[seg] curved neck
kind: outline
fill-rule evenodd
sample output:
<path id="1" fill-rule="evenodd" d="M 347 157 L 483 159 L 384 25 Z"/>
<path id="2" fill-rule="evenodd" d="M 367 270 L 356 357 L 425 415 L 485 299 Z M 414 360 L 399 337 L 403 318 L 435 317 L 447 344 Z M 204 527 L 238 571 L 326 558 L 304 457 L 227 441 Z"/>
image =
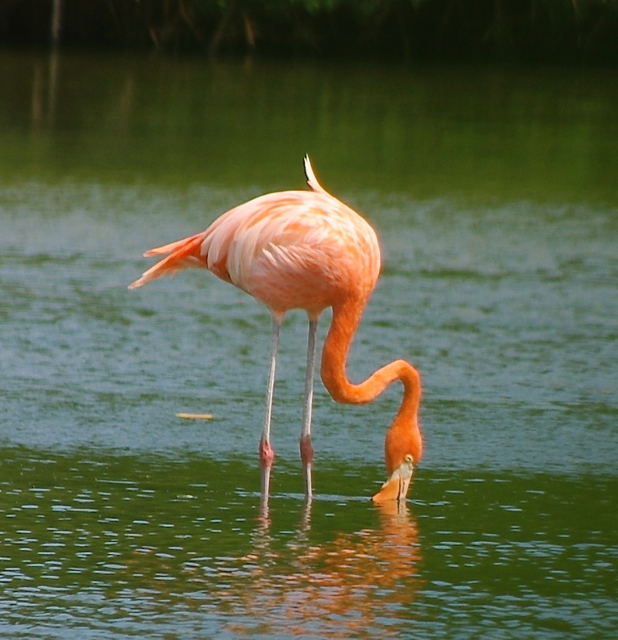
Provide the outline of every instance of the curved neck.
<path id="1" fill-rule="evenodd" d="M 323 347 L 321 370 L 321 376 L 326 388 L 335 401 L 342 403 L 359 404 L 371 402 L 383 392 L 389 385 L 398 380 L 404 384 L 404 394 L 400 408 L 388 431 L 385 442 L 387 467 L 399 465 L 400 450 L 404 451 L 401 455 L 401 461 L 407 453 L 411 453 L 416 463 L 422 455 L 422 441 L 417 418 L 421 395 L 420 376 L 414 367 L 404 360 L 396 360 L 380 368 L 362 383 L 354 384 L 349 381 L 346 374 L 346 362 L 353 338 L 361 318 L 366 300 L 349 300 L 334 306 L 332 322 Z"/>

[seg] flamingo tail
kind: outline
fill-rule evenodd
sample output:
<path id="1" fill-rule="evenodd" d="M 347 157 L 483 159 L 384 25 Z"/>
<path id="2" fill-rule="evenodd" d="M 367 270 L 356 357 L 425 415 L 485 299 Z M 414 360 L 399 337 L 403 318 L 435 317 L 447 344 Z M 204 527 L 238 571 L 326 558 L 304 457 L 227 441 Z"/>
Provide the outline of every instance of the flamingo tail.
<path id="1" fill-rule="evenodd" d="M 314 174 L 310 160 L 308 155 L 305 155 L 304 160 L 304 166 L 307 183 L 312 190 L 316 192 L 325 194 L 330 195 L 320 184 Z"/>
<path id="2" fill-rule="evenodd" d="M 164 275 L 174 275 L 179 271 L 187 268 L 196 267 L 207 268 L 205 257 L 201 255 L 201 246 L 205 236 L 205 231 L 194 236 L 149 250 L 144 253 L 144 257 L 163 255 L 167 256 L 148 269 L 141 277 L 129 285 L 129 289 L 138 288 Z"/>

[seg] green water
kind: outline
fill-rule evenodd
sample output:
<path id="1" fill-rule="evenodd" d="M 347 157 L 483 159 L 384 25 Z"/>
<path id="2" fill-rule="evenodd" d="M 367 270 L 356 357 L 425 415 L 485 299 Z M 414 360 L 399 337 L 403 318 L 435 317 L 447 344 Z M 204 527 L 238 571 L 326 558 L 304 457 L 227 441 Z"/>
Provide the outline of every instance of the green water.
<path id="1" fill-rule="evenodd" d="M 7 638 L 292 638 L 613 638 L 618 627 L 618 290 L 618 86 L 610 71 L 451 68 L 405 69 L 254 62 L 208 65 L 204 61 L 67 56 L 57 59 L 3 53 L 0 57 L 0 635 Z M 203 272 L 188 272 L 130 293 L 125 287 L 145 268 L 142 250 L 201 230 L 227 207 L 266 190 L 303 187 L 301 156 L 309 151 L 322 184 L 366 214 L 380 233 L 386 263 L 354 344 L 348 372 L 357 381 L 393 358 L 406 357 L 420 369 L 425 386 L 421 419 L 427 448 L 404 509 L 377 508 L 367 500 L 383 480 L 383 434 L 401 398 L 398 387 L 363 408 L 336 405 L 318 384 L 314 415 L 315 500 L 305 506 L 298 452 L 307 322 L 292 312 L 283 327 L 273 441 L 277 453 L 268 512 L 260 508 L 257 452 L 268 356 L 269 314 L 248 297 Z M 182 421 L 174 414 L 183 411 L 215 414 L 212 422 Z"/>

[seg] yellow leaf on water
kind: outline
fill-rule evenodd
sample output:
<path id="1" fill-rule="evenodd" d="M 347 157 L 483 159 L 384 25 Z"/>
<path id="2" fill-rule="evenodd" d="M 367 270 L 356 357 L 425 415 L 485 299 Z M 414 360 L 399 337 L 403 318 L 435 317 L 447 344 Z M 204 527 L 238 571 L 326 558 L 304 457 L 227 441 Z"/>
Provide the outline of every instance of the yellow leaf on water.
<path id="1" fill-rule="evenodd" d="M 200 420 L 210 420 L 214 419 L 214 414 L 205 414 L 183 413 L 176 413 L 176 417 L 183 419 Z"/>

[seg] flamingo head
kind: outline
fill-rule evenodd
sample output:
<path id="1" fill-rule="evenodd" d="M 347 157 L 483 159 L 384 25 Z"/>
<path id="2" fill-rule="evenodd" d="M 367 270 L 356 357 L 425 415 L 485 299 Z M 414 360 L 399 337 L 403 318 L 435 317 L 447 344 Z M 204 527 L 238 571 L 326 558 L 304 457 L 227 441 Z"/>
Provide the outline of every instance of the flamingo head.
<path id="1" fill-rule="evenodd" d="M 392 500 L 402 501 L 406 499 L 407 494 L 414 468 L 414 460 L 411 454 L 407 454 L 404 458 L 400 465 L 395 468 L 390 477 L 383 485 L 380 491 L 372 497 L 373 502 L 380 503 Z"/>
<path id="2" fill-rule="evenodd" d="M 405 501 L 415 465 L 420 461 L 423 453 L 423 441 L 417 418 L 417 402 L 406 405 L 404 398 L 404 404 L 386 434 L 384 451 L 385 455 L 385 465 L 389 478 L 378 493 L 372 497 L 375 502 L 383 502 L 389 500 Z"/>

